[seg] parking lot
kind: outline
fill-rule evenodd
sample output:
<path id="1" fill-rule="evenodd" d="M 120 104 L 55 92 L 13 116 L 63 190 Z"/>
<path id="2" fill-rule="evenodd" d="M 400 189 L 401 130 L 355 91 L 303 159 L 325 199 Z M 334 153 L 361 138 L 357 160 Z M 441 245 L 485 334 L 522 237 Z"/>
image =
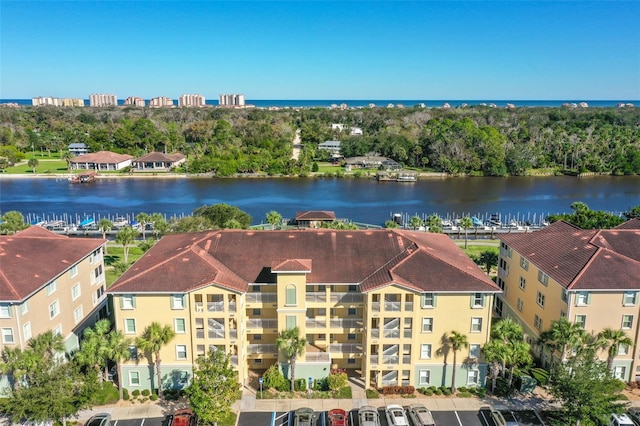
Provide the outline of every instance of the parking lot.
<path id="1" fill-rule="evenodd" d="M 477 411 L 432 411 L 433 417 L 438 425 L 455 426 L 496 426 L 490 417 L 489 409 Z M 238 426 L 293 426 L 293 412 L 241 412 L 238 422 Z M 513 411 L 521 426 L 542 426 L 543 424 L 533 411 Z M 327 426 L 326 413 L 320 412 L 318 416 L 317 426 Z M 359 426 L 356 409 L 349 412 L 351 420 L 350 425 Z M 378 409 L 382 426 L 388 426 L 385 414 L 383 409 Z M 135 426 L 133 425 L 116 425 L 119 426 Z"/>

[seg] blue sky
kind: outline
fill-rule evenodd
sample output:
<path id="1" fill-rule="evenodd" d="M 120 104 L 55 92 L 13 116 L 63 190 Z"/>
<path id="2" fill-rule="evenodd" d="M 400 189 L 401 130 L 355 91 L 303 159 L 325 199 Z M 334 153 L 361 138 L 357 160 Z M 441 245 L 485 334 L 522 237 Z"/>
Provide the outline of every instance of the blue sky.
<path id="1" fill-rule="evenodd" d="M 37 96 L 76 97 L 87 98 L 90 93 L 115 93 L 120 100 L 129 96 L 176 98 L 184 93 L 198 93 L 215 100 L 219 93 L 244 93 L 248 99 L 311 99 L 526 100 L 530 99 L 589 100 L 640 100 L 640 1 L 446 1 L 343 1 L 232 2 L 212 1 L 103 1 L 46 1 L 40 2 L 1 0 L 0 5 L 0 98 L 29 98 Z"/>

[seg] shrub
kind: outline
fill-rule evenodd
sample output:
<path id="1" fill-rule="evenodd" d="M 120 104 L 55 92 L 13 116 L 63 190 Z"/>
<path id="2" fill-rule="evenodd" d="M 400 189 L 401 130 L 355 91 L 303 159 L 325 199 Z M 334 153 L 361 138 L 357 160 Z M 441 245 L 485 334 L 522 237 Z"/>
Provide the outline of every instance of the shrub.
<path id="1" fill-rule="evenodd" d="M 123 391 L 123 398 L 125 401 L 130 399 L 130 397 L 128 389 L 124 388 Z"/>
<path id="2" fill-rule="evenodd" d="M 464 391 L 459 393 L 459 397 L 466 398 L 471 397 L 472 395 L 472 393 L 468 391 Z"/>
<path id="3" fill-rule="evenodd" d="M 143 391 L 142 389 L 141 395 L 147 397 L 151 394 L 151 391 L 148 389 L 144 389 Z"/>
<path id="4" fill-rule="evenodd" d="M 307 388 L 307 381 L 303 378 L 301 379 L 295 379 L 294 384 L 294 390 L 297 391 L 305 391 Z"/>
<path id="5" fill-rule="evenodd" d="M 140 394 L 140 390 L 137 389 L 132 392 L 132 396 L 137 398 Z"/>
<path id="6" fill-rule="evenodd" d="M 379 393 L 377 390 L 371 389 L 366 389 L 366 395 L 367 399 L 375 399 L 379 398 Z"/>
<path id="7" fill-rule="evenodd" d="M 452 394 L 452 392 L 450 388 L 446 388 L 441 392 L 445 395 L 448 396 Z"/>
<path id="8" fill-rule="evenodd" d="M 342 388 L 346 386 L 348 381 L 347 373 L 333 373 L 328 376 L 327 379 L 328 386 L 330 390 L 337 390 Z"/>
<path id="9" fill-rule="evenodd" d="M 332 397 L 338 399 L 351 399 L 352 397 L 352 392 L 351 387 L 347 386 L 345 386 L 334 392 L 333 393 Z"/>
<path id="10" fill-rule="evenodd" d="M 486 393 L 486 389 L 482 387 L 478 387 L 476 388 L 472 388 L 473 393 L 479 397 L 482 398 L 484 397 Z"/>
<path id="11" fill-rule="evenodd" d="M 158 400 L 158 395 L 154 394 L 153 393 L 150 397 L 151 402 L 152 401 L 154 401 Z"/>
<path id="12" fill-rule="evenodd" d="M 462 393 L 463 392 L 467 392 L 468 389 L 464 386 L 462 386 L 457 389 L 457 390 Z"/>
<path id="13" fill-rule="evenodd" d="M 323 391 L 325 392 L 329 390 L 328 379 L 327 377 L 321 379 L 315 380 L 314 385 L 314 390 L 317 391 Z"/>
<path id="14" fill-rule="evenodd" d="M 286 391 L 290 389 L 290 383 L 283 375 L 276 364 L 274 364 L 264 373 L 263 378 L 263 383 L 265 388 L 272 388 L 281 391 Z"/>
<path id="15" fill-rule="evenodd" d="M 437 395 L 442 395 L 443 393 L 441 389 L 439 388 L 437 388 L 434 393 Z"/>
<path id="16" fill-rule="evenodd" d="M 435 392 L 437 388 L 437 387 L 432 385 L 432 387 L 431 385 L 428 389 L 432 391 L 433 392 Z"/>
<path id="17" fill-rule="evenodd" d="M 424 393 L 424 395 L 428 396 L 432 396 L 434 392 L 430 389 L 426 389 Z"/>

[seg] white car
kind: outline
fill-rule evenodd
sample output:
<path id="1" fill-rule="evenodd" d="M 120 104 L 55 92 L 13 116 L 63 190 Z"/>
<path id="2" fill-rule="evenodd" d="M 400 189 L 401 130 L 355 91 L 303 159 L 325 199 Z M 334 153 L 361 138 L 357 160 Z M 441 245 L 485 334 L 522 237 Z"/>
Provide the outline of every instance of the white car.
<path id="1" fill-rule="evenodd" d="M 358 414 L 360 426 L 380 426 L 380 422 L 379 415 L 377 409 L 371 406 L 363 406 L 358 410 Z"/>
<path id="2" fill-rule="evenodd" d="M 409 424 L 408 420 L 403 407 L 398 404 L 390 404 L 386 406 L 385 413 L 389 426 L 408 426 Z"/>
<path id="3" fill-rule="evenodd" d="M 420 404 L 411 404 L 408 409 L 408 415 L 411 420 L 415 426 L 436 426 L 435 421 L 431 413 L 424 405 Z"/>
<path id="4" fill-rule="evenodd" d="M 635 426 L 634 422 L 625 414 L 612 414 L 610 419 L 609 426 Z"/>

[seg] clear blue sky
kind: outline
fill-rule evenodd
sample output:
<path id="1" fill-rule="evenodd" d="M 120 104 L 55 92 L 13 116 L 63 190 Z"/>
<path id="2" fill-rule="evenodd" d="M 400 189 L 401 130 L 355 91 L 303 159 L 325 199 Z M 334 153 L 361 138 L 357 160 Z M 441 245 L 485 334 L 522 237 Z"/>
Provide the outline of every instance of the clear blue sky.
<path id="1" fill-rule="evenodd" d="M 87 98 L 90 93 L 115 93 L 119 98 L 167 96 L 175 99 L 183 93 L 198 93 L 215 100 L 219 93 L 244 93 L 248 99 L 350 99 L 497 100 L 640 100 L 640 1 L 497 1 L 493 2 L 369 1 L 330 2 L 326 1 L 251 2 L 185 1 L 48 1 L 38 2 L 1 0 L 0 5 L 0 98 L 27 98 L 43 96 Z"/>

